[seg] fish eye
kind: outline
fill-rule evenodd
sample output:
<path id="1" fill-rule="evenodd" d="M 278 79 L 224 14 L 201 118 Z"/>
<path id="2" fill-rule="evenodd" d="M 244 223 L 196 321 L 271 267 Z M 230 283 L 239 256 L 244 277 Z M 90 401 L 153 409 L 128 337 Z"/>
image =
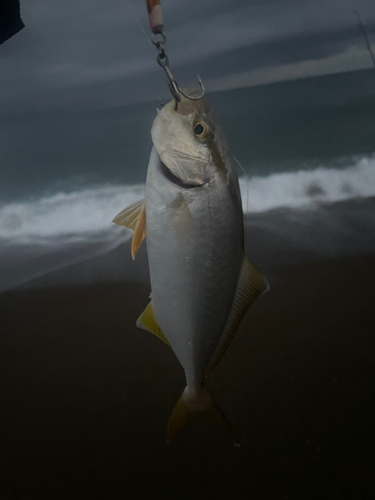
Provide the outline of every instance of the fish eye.
<path id="1" fill-rule="evenodd" d="M 196 137 L 200 139 L 204 139 L 206 137 L 208 130 L 207 132 L 207 127 L 202 123 L 197 123 L 194 127 L 194 133 Z"/>

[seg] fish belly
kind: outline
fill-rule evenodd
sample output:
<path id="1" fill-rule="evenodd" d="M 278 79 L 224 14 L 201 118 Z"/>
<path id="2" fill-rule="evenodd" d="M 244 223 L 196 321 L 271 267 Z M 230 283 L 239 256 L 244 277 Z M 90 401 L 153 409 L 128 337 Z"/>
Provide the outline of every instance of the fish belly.
<path id="1" fill-rule="evenodd" d="M 185 371 L 188 385 L 199 385 L 204 377 L 204 373 L 222 333 L 232 305 L 238 277 L 244 256 L 243 245 L 243 229 L 242 212 L 227 186 L 213 183 L 192 189 L 182 188 L 166 180 L 161 173 L 156 170 L 148 175 L 146 194 L 147 245 L 151 282 L 153 309 L 160 327 L 170 344 Z"/>

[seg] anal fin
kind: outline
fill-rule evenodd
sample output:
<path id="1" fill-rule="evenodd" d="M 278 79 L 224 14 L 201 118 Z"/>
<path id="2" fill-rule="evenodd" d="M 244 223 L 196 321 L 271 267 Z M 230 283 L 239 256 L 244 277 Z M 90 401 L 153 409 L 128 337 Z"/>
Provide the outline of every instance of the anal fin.
<path id="1" fill-rule="evenodd" d="M 160 338 L 163 342 L 170 346 L 168 341 L 162 332 L 155 318 L 153 309 L 152 304 L 152 300 L 150 302 L 136 322 L 136 327 L 146 330 Z"/>
<path id="2" fill-rule="evenodd" d="M 234 336 L 241 321 L 247 310 L 254 301 L 263 293 L 269 291 L 269 284 L 267 280 L 253 264 L 245 256 L 239 277 L 231 310 L 226 324 L 223 333 L 220 338 L 218 344 L 206 370 L 206 375 L 212 371 L 219 363 L 224 355 L 231 341 Z"/>

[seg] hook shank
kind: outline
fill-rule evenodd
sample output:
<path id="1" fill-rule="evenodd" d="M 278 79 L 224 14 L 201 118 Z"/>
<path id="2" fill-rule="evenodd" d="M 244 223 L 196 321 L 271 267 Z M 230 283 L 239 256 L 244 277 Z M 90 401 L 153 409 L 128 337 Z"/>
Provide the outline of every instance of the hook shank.
<path id="1" fill-rule="evenodd" d="M 175 100 L 175 109 L 177 110 L 178 103 L 181 101 L 181 95 L 190 100 L 195 101 L 202 99 L 205 95 L 205 89 L 201 79 L 199 75 L 197 75 L 199 84 L 201 91 L 200 95 L 196 97 L 190 96 L 181 90 L 171 71 L 169 64 L 169 59 L 165 52 L 164 47 L 167 40 L 165 34 L 161 31 L 153 34 L 152 38 L 152 42 L 156 47 L 158 51 L 157 62 L 162 68 L 166 74 L 168 81 L 168 86 L 172 95 Z"/>

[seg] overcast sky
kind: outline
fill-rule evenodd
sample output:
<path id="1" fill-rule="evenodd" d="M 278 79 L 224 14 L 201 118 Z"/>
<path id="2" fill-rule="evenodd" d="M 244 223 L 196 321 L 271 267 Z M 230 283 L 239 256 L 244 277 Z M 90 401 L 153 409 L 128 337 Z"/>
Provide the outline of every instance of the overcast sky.
<path id="1" fill-rule="evenodd" d="M 361 36 L 353 10 L 359 11 L 375 50 L 375 0 L 163 0 L 165 30 L 168 40 L 166 48 L 176 78 L 182 86 L 194 83 L 196 73 L 200 74 L 208 90 L 231 88 L 342 71 L 354 70 L 371 66 L 371 60 Z M 145 4 L 143 0 L 21 0 L 21 16 L 27 28 L 0 46 L 0 109 L 4 112 L 20 110 L 113 106 L 134 102 L 148 101 L 167 94 L 164 75 L 155 60 L 156 52 L 139 27 L 133 11 L 149 36 L 149 31 Z"/>

